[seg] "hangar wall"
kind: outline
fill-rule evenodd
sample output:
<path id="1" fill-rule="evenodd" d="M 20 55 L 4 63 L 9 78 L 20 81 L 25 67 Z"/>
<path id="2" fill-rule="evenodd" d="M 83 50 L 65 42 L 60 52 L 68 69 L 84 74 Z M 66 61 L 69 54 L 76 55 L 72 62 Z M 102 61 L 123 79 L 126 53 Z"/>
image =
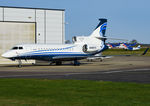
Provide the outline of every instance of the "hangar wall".
<path id="1" fill-rule="evenodd" d="M 10 49 L 12 45 L 18 44 L 29 43 L 48 44 L 60 44 L 64 43 L 65 39 L 64 22 L 64 12 L 66 12 L 62 9 L 51 9 L 33 8 L 28 8 L 10 7 L 6 7 L 0 6 L 0 27 L 4 27 L 5 25 L 5 30 L 0 30 L 0 38 L 4 38 L 6 39 L 1 39 L 1 46 L 0 48 L 1 50 L 0 54 L 1 56 L 2 52 L 6 52 L 6 50 Z M 6 46 L 6 40 L 7 38 L 7 43 L 11 46 Z M 1 57 L 0 59 L 0 63 L 4 63 L 1 61 Z M 20 38 L 18 38 L 18 33 L 19 35 Z M 14 38 L 16 39 L 12 39 L 12 37 Z M 29 40 L 24 40 L 27 39 Z M 11 29 L 10 27 L 11 25 Z"/>
<path id="2" fill-rule="evenodd" d="M 59 44 L 64 43 L 65 40 L 64 39 L 65 32 L 64 29 L 64 10 L 60 10 L 44 9 L 22 8 L 0 7 L 0 21 L 5 22 L 35 22 L 36 24 L 36 43 L 45 43 L 43 44 L 50 43 L 55 43 Z"/>
<path id="3" fill-rule="evenodd" d="M 37 26 L 37 43 L 42 43 L 46 44 L 48 43 L 53 44 L 55 43 L 60 44 L 64 43 L 64 11 L 60 11 L 48 10 L 44 11 L 46 10 L 36 10 L 36 20 L 37 24 L 36 22 Z"/>
<path id="4" fill-rule="evenodd" d="M 4 53 L 5 52 L 11 48 L 15 45 L 17 44 L 28 43 L 34 43 L 35 41 L 35 23 L 18 23 L 14 22 L 16 23 L 10 22 L 0 22 L 0 54 Z M 1 65 L 3 63 L 15 63 L 7 59 L 5 59 L 1 57 L 0 56 L 0 61 Z"/>

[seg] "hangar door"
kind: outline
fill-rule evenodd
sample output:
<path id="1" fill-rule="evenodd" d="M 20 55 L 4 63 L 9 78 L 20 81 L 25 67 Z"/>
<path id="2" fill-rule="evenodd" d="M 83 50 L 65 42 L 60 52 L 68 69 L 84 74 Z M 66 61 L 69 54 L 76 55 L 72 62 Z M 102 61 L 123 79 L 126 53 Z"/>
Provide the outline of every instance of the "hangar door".
<path id="1" fill-rule="evenodd" d="M 13 63 L 10 60 L 2 58 L 1 55 L 3 53 L 10 49 L 11 49 L 11 47 L 18 44 L 31 43 L 35 43 L 35 23 L 26 23 L 10 22 L 0 22 L 0 64 L 7 63 Z"/>

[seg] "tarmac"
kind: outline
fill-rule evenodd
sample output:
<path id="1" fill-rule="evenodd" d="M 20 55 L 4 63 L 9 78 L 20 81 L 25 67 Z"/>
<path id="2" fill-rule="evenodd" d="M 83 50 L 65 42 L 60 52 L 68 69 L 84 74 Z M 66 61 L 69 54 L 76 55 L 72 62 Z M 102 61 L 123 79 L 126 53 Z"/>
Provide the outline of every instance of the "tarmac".
<path id="1" fill-rule="evenodd" d="M 99 60 L 95 60 L 94 62 L 87 62 L 86 60 L 82 60 L 80 66 L 73 66 L 70 62 L 66 62 L 62 65 L 61 66 L 51 65 L 51 67 L 48 63 L 35 65 L 28 64 L 24 64 L 23 67 L 19 68 L 14 64 L 10 64 L 0 65 L 0 78 L 29 78 L 51 79 L 51 80 L 58 79 L 68 79 L 85 80 L 89 80 L 106 81 L 123 82 L 127 82 L 146 83 L 150 83 L 150 57 L 146 56 L 119 56 L 117 57 L 113 57 L 108 59 L 104 59 L 101 63 Z"/>

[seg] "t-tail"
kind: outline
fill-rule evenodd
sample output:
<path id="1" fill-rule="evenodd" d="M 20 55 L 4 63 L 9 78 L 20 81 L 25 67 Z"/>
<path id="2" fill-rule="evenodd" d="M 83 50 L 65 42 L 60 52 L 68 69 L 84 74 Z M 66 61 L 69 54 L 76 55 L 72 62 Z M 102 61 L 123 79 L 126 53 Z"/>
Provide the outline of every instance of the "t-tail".
<path id="1" fill-rule="evenodd" d="M 97 37 L 95 38 L 105 37 L 106 28 L 107 24 L 107 19 L 104 19 L 103 18 L 99 19 L 100 22 L 99 23 L 93 32 L 90 36 L 91 37 Z"/>
<path id="2" fill-rule="evenodd" d="M 93 37 L 101 40 L 104 41 L 104 44 L 107 39 L 116 40 L 120 40 L 127 41 L 129 40 L 115 38 L 106 37 L 105 35 L 107 24 L 107 19 L 101 18 L 99 20 L 100 22 L 99 23 L 93 32 L 90 36 L 91 37 Z"/>

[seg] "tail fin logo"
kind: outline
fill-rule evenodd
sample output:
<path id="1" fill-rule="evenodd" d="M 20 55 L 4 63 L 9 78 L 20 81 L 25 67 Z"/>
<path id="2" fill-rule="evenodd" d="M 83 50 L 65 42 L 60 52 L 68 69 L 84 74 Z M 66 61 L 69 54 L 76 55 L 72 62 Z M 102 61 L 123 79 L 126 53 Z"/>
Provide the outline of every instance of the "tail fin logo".
<path id="1" fill-rule="evenodd" d="M 106 29 L 107 23 L 105 23 L 101 25 L 100 28 L 100 35 L 104 36 L 105 35 L 105 31 Z"/>

